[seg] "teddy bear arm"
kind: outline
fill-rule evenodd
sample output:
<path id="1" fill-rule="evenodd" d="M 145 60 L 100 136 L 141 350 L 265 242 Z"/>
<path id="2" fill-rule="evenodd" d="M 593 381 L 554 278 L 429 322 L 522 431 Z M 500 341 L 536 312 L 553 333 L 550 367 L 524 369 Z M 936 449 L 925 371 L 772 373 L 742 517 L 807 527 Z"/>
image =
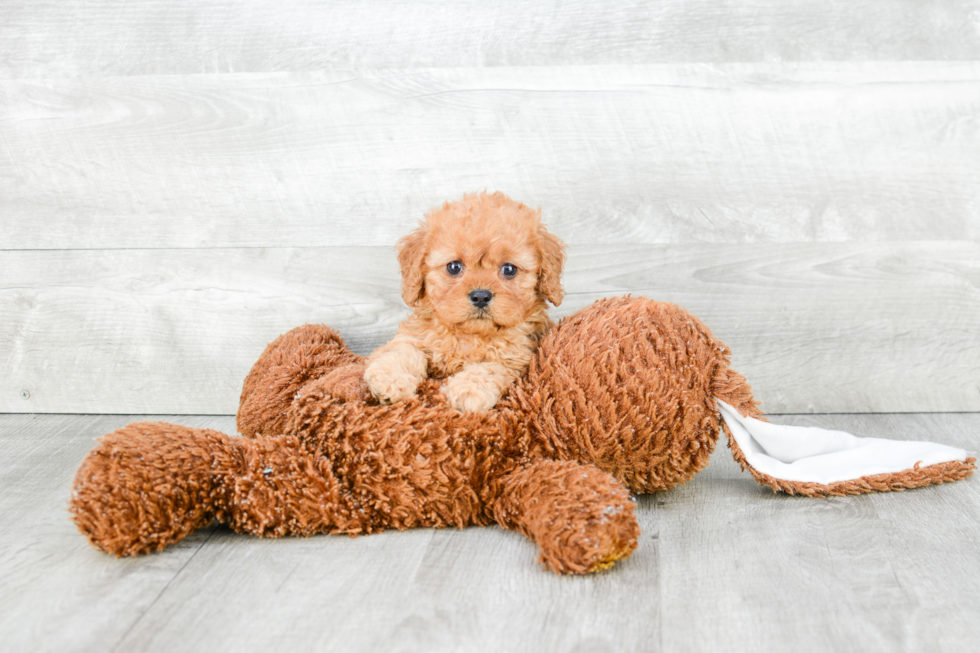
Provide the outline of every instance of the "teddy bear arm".
<path id="1" fill-rule="evenodd" d="M 615 478 L 593 466 L 572 461 L 543 460 L 532 463 L 501 477 L 493 487 L 495 498 L 489 502 L 490 512 L 502 527 L 523 532 L 540 547 L 540 561 L 553 571 L 560 573 L 588 573 L 611 567 L 617 560 L 629 556 L 637 545 L 639 526 L 633 513 L 634 505 L 629 493 Z"/>
<path id="2" fill-rule="evenodd" d="M 364 359 L 350 351 L 338 333 L 327 326 L 308 324 L 288 331 L 269 344 L 254 365 L 244 381 L 237 418 L 237 429 L 247 437 L 282 434 L 289 421 L 291 406 L 297 394 L 309 383 L 331 376 L 337 391 L 344 399 L 367 396 L 361 380 Z"/>

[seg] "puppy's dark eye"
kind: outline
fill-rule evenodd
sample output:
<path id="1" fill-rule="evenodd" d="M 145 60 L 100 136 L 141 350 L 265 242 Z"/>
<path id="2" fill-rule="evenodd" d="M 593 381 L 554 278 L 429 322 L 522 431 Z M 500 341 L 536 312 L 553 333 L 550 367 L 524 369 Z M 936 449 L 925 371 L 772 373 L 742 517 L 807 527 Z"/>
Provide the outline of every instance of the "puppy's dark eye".
<path id="1" fill-rule="evenodd" d="M 448 273 L 452 276 L 457 276 L 463 271 L 463 266 L 461 262 L 457 260 L 458 261 L 453 261 L 447 264 L 446 269 Z"/>
<path id="2" fill-rule="evenodd" d="M 504 277 L 510 279 L 516 276 L 518 269 L 515 265 L 508 263 L 504 263 L 501 268 L 501 272 Z"/>

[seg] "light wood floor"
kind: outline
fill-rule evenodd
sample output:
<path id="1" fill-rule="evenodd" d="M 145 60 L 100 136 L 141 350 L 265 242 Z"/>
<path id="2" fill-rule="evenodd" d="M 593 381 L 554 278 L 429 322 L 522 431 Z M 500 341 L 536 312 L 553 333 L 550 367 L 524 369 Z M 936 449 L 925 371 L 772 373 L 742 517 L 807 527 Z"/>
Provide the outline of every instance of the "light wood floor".
<path id="1" fill-rule="evenodd" d="M 709 468 L 687 486 L 639 499 L 638 514 L 643 532 L 636 554 L 607 572 L 585 577 L 559 577 L 538 566 L 534 548 L 523 536 L 497 528 L 393 532 L 354 539 L 336 536 L 273 540 L 241 536 L 215 524 L 163 553 L 134 559 L 114 559 L 89 547 L 67 516 L 66 506 L 73 472 L 97 436 L 139 418 L 134 416 L 0 415 L 0 650 L 9 651 L 753 651 L 975 651 L 980 644 L 980 479 L 901 493 L 816 500 L 777 495 L 759 487 L 735 465 L 723 445 L 716 450 Z M 781 416 L 776 421 L 844 429 L 867 436 L 935 440 L 977 451 L 980 447 L 980 414 L 836 415 Z M 233 417 L 174 416 L 158 418 L 234 433 Z"/>

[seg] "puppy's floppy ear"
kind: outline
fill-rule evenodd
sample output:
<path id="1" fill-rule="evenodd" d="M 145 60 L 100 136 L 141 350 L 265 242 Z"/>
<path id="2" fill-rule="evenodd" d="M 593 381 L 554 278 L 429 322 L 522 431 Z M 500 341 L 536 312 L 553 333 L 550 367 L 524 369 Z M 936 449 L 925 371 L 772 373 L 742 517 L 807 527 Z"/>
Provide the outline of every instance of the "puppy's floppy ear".
<path id="1" fill-rule="evenodd" d="M 402 282 L 401 289 L 403 300 L 410 306 L 414 306 L 424 295 L 424 274 L 423 265 L 426 252 L 426 238 L 427 232 L 426 225 L 423 223 L 414 231 L 398 241 L 398 260 L 401 268 Z"/>
<path id="2" fill-rule="evenodd" d="M 541 263 L 538 282 L 538 288 L 541 294 L 555 306 L 561 305 L 564 293 L 561 283 L 561 279 L 565 258 L 565 244 L 557 237 L 549 233 L 542 226 L 538 228 L 538 251 Z"/>

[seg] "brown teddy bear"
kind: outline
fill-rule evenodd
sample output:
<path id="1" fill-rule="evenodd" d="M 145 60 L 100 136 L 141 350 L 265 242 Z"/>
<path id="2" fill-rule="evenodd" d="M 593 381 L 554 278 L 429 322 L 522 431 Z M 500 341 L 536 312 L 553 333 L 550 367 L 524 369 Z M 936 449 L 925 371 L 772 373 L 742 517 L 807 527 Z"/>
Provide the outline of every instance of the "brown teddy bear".
<path id="1" fill-rule="evenodd" d="M 603 300 L 563 320 L 542 339 L 528 370 L 490 412 L 460 412 L 450 407 L 436 380 L 423 381 L 416 396 L 390 406 L 371 402 L 363 379 L 365 359 L 349 351 L 338 334 L 327 327 L 307 325 L 288 332 L 269 345 L 245 380 L 237 421 L 242 437 L 162 423 L 137 423 L 105 436 L 79 466 L 70 505 L 78 529 L 98 548 L 120 556 L 160 550 L 216 519 L 240 532 L 273 537 L 322 533 L 366 534 L 392 529 L 496 524 L 523 532 L 539 545 L 542 562 L 558 573 L 585 573 L 607 568 L 636 549 L 639 531 L 630 494 L 665 490 L 689 480 L 707 464 L 720 428 L 725 428 L 735 458 L 762 483 L 783 491 L 817 496 L 897 489 L 965 478 L 974 469 L 974 459 L 959 454 L 952 460 L 854 476 L 824 483 L 807 480 L 806 472 L 781 478 L 746 463 L 747 457 L 793 468 L 776 440 L 733 439 L 731 428 L 743 434 L 761 414 L 745 379 L 729 367 L 730 352 L 697 319 L 674 305 L 629 297 Z"/>

